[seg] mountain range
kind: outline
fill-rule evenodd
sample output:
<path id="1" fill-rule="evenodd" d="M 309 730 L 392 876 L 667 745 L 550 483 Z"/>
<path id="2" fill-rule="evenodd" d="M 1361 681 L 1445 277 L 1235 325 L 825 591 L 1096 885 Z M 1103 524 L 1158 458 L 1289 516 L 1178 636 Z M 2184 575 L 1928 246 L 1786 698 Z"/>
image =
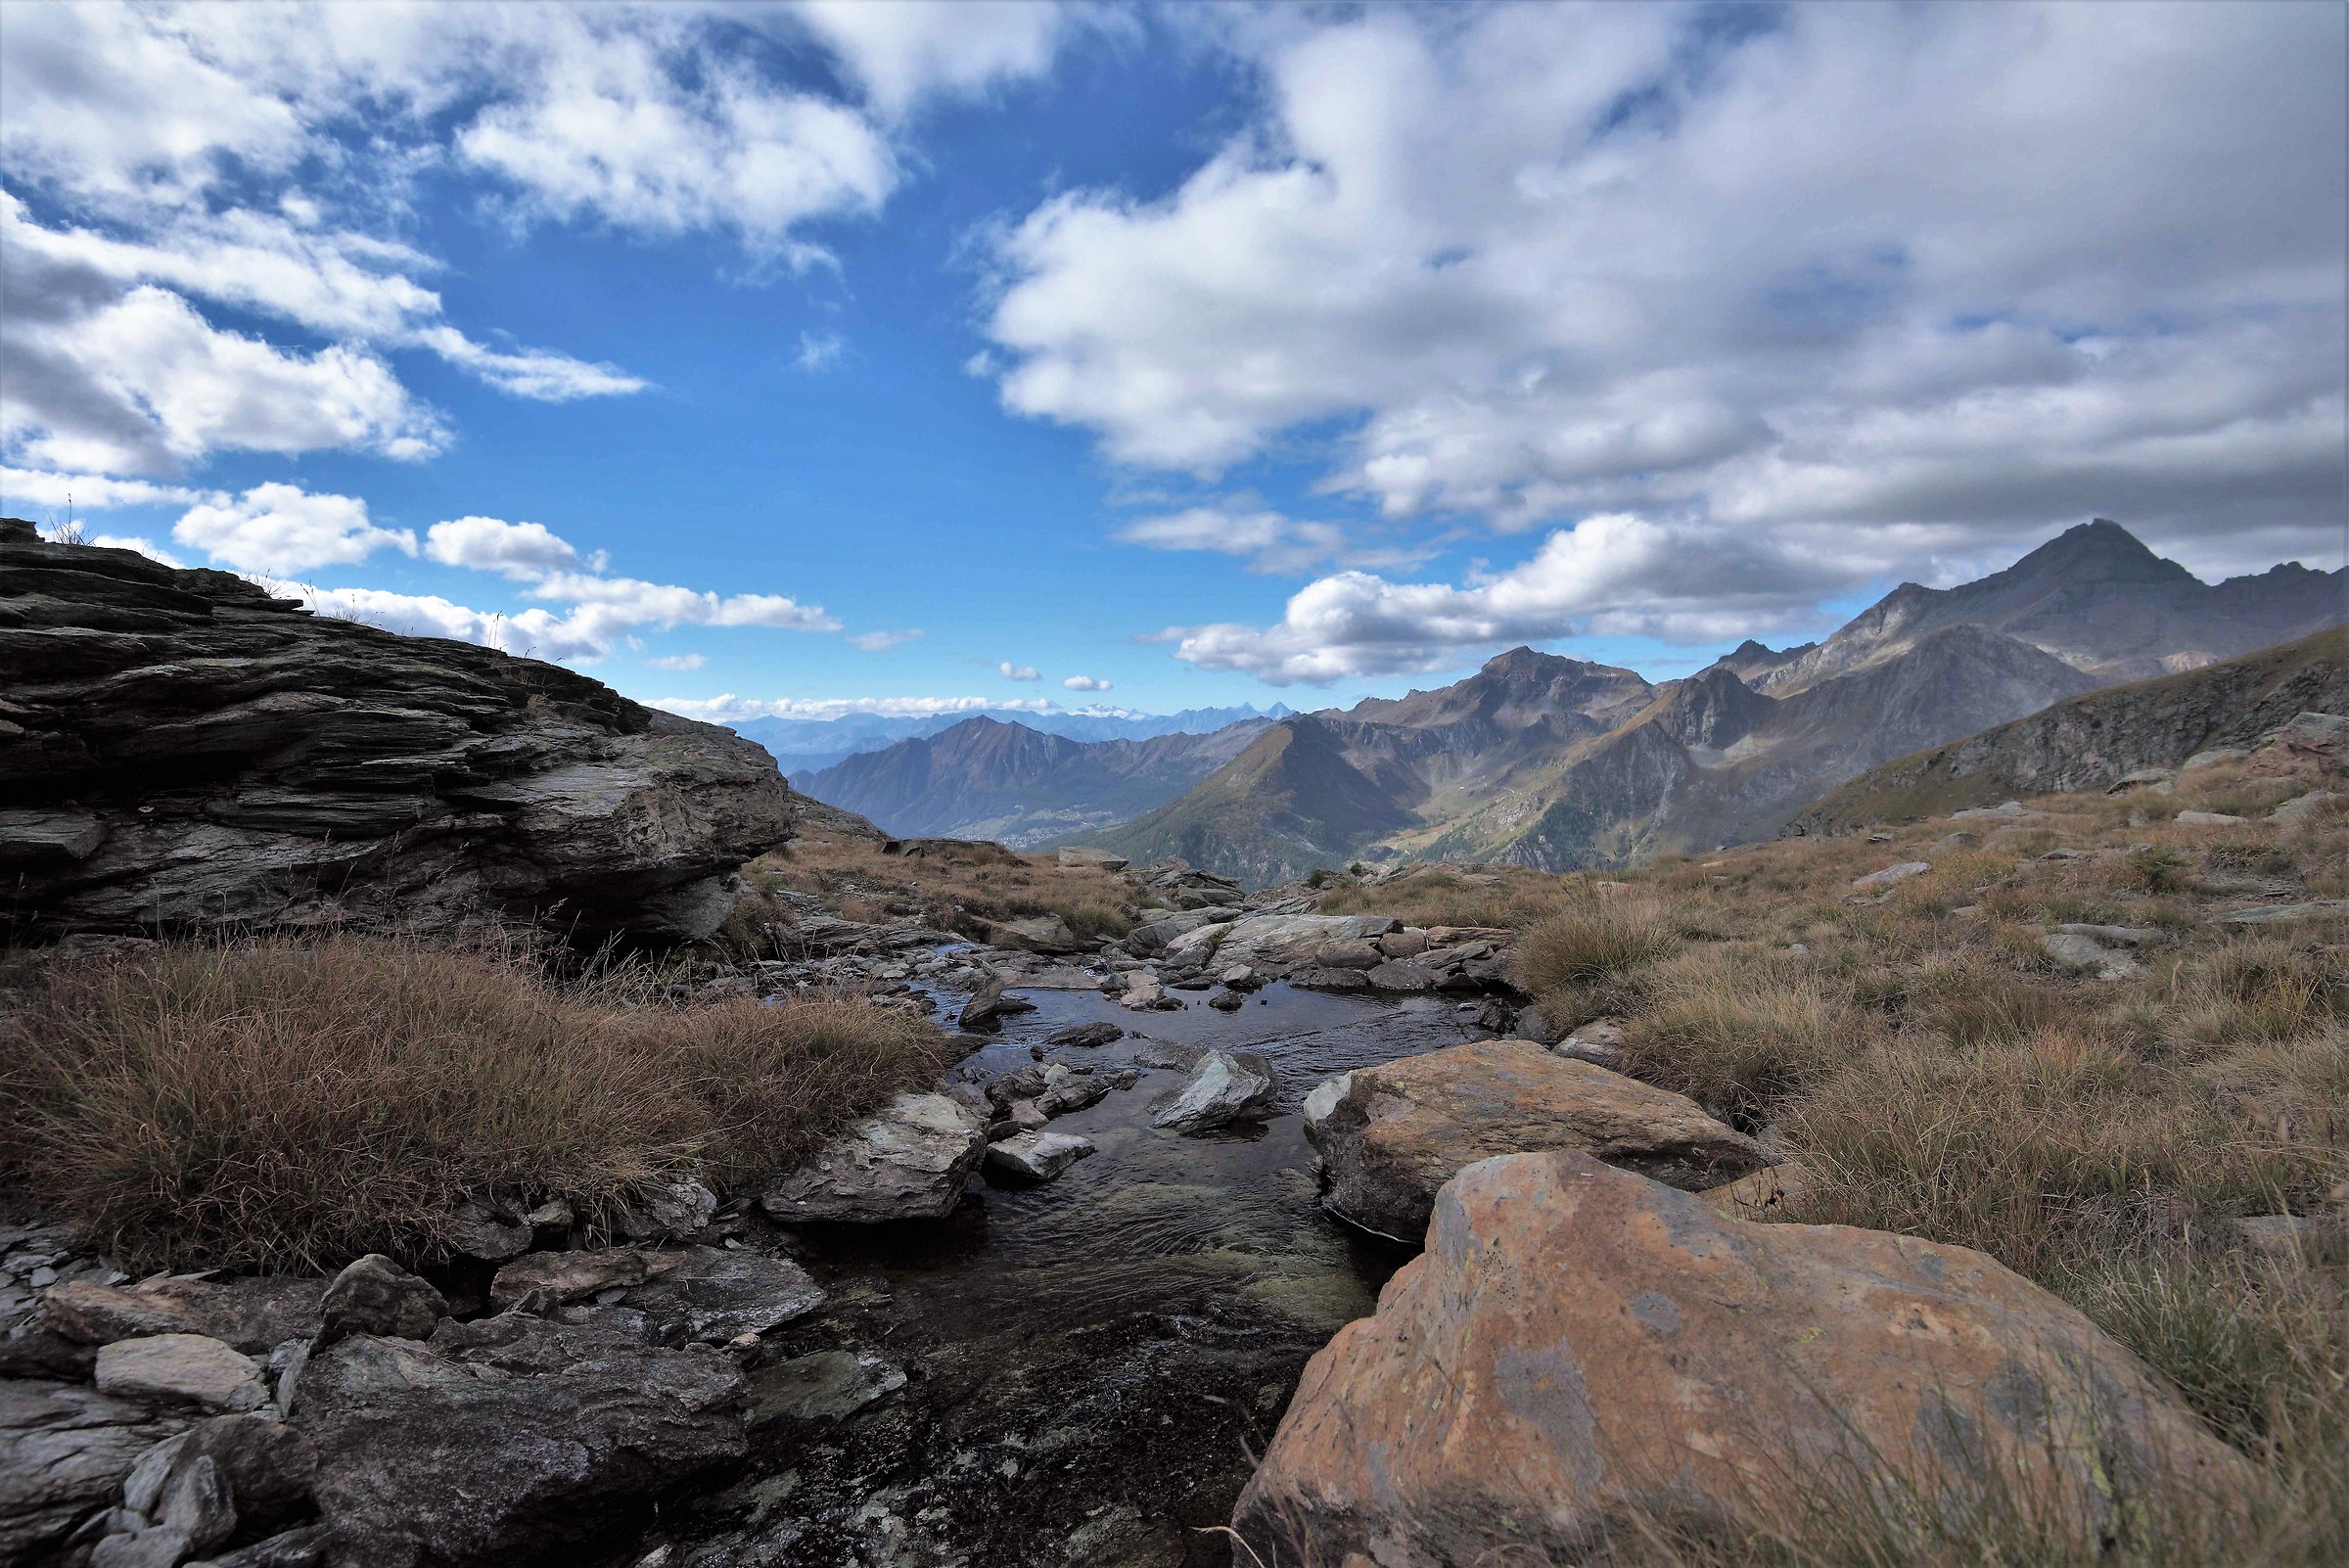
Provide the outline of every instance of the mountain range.
<path id="1" fill-rule="evenodd" d="M 752 718 L 727 726 L 768 751 L 787 774 L 819 771 L 854 755 L 883 750 L 904 740 L 930 738 L 978 716 L 1082 742 L 1147 739 L 1174 734 L 1205 735 L 1251 719 L 1287 717 L 1295 711 L 1277 702 L 1267 710 L 1248 705 L 1187 710 L 1167 715 L 1103 710 L 1041 713 L 1017 709 L 964 711 L 940 715 L 901 715 L 850 714 L 827 719 Z"/>
<path id="2" fill-rule="evenodd" d="M 2207 666 L 2342 623 L 2349 571 L 2319 573 L 2295 564 L 2208 585 L 2115 524 L 2100 520 L 2071 529 L 2002 572 L 1949 590 L 1905 583 L 1821 642 L 1777 651 L 1752 641 L 1688 678 L 1653 684 L 1634 671 L 1518 647 L 1454 685 L 1311 714 L 1255 719 L 1152 752 L 1147 742 L 1117 752 L 1023 731 L 1026 722 L 973 721 L 792 780 L 797 787 L 899 831 L 1091 844 L 1139 859 L 1171 855 L 1259 884 L 1350 859 L 1480 859 L 1562 869 L 1771 837 L 1823 794 L 1878 763 L 2005 723 L 2094 689 Z"/>

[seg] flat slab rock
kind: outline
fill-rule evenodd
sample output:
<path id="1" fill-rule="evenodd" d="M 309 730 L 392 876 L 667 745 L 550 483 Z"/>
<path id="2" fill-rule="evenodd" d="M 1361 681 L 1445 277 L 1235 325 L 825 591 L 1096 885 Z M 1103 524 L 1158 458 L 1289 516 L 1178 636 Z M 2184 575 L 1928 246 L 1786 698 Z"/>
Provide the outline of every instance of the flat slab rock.
<path id="1" fill-rule="evenodd" d="M 1587 1062 L 1561 1058 L 1529 1040 L 1477 1041 L 1352 1072 L 1340 1093 L 1309 1102 L 1306 1133 L 1323 1156 L 1328 1209 L 1358 1226 L 1409 1243 L 1423 1236 L 1438 1189 L 1469 1164 L 1496 1155 L 1569 1148 L 1685 1189 L 1704 1191 L 1767 1164 L 1761 1148 L 1685 1098 Z"/>
<path id="2" fill-rule="evenodd" d="M 157 1444 L 186 1429 L 200 1412 L 106 1394 L 85 1386 L 0 1377 L 0 1563 L 35 1562 L 95 1512 L 118 1499 L 123 1481 L 139 1459 Z"/>
<path id="3" fill-rule="evenodd" d="M 1313 1359 L 1232 1524 L 1265 1561 L 1451 1563 L 1584 1559 L 1590 1535 L 1628 1509 L 1658 1509 L 1736 1539 L 1754 1530 L 1756 1501 L 1796 1463 L 1805 1488 L 1862 1487 L 1895 1473 L 1963 1520 L 1987 1468 L 2094 1541 L 2153 1477 L 2174 1477 L 2229 1498 L 2257 1495 L 2251 1465 L 2209 1434 L 2148 1370 L 2074 1310 L 1978 1252 L 1848 1227 L 1750 1223 L 1722 1216 L 1701 1200 L 1573 1152 L 1497 1157 L 1468 1167 L 1442 1190 L 1425 1252 L 1393 1277 L 1374 1316 L 1351 1323 Z"/>
<path id="4" fill-rule="evenodd" d="M 952 1212 L 986 1150 L 985 1126 L 973 1112 L 946 1095 L 899 1093 L 881 1113 L 830 1143 L 803 1168 L 775 1178 L 761 1195 L 760 1206 L 770 1218 L 787 1222 L 821 1222 L 866 1223 L 916 1218 L 942 1218 Z"/>

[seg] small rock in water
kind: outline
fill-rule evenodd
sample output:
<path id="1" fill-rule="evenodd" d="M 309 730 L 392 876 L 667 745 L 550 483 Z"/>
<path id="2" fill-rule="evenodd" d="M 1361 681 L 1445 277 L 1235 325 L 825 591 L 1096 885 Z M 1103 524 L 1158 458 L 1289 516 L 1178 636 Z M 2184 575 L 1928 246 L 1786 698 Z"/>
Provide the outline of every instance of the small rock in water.
<path id="1" fill-rule="evenodd" d="M 1023 1132 L 990 1146 L 986 1159 L 990 1170 L 1036 1182 L 1050 1180 L 1078 1160 L 1097 1152 L 1097 1146 L 1089 1139 L 1080 1135 L 1046 1132 Z"/>
<path id="2" fill-rule="evenodd" d="M 959 1204 L 966 1179 L 987 1149 L 983 1126 L 974 1113 L 944 1094 L 900 1094 L 881 1113 L 826 1146 L 807 1165 L 769 1183 L 760 1202 L 769 1218 L 788 1222 L 813 1221 L 872 1222 L 910 1218 L 944 1218 Z"/>
<path id="3" fill-rule="evenodd" d="M 1065 1047 L 1088 1047 L 1110 1044 L 1124 1037 L 1125 1031 L 1117 1024 L 1104 1021 L 1064 1028 L 1046 1037 L 1045 1043 Z"/>
<path id="4" fill-rule="evenodd" d="M 1209 1005 L 1218 1010 L 1226 1012 L 1237 1011 L 1246 1005 L 1246 997 L 1237 992 L 1223 989 L 1209 998 Z"/>
<path id="5" fill-rule="evenodd" d="M 1258 1053 L 1210 1051 L 1201 1058 L 1174 1098 L 1153 1117 L 1152 1126 L 1188 1133 L 1202 1132 L 1243 1121 L 1261 1120 L 1269 1115 L 1276 1083 L 1269 1063 Z"/>

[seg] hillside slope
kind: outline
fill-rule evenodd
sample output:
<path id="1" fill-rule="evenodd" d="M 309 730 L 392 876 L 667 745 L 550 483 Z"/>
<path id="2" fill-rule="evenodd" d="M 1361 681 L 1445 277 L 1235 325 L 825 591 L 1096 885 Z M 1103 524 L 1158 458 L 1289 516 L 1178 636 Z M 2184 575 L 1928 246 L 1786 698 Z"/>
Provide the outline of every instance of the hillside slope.
<path id="1" fill-rule="evenodd" d="M 2179 674 L 2091 692 L 1975 735 L 1899 758 L 1858 776 L 1800 812 L 1784 829 L 1785 836 L 1827 834 L 1999 803 L 2022 795 L 2097 789 L 2141 768 L 2172 768 L 2199 751 L 2247 743 L 2304 712 L 2349 715 L 2349 632 L 2336 627 L 2293 642 Z"/>

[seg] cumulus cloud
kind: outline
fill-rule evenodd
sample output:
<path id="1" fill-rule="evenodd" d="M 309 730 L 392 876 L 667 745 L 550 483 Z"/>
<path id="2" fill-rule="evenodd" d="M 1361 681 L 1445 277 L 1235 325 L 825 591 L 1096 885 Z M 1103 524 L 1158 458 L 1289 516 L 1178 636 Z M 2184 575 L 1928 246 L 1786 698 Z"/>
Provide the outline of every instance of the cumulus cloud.
<path id="1" fill-rule="evenodd" d="M 688 671 L 701 669 L 707 664 L 707 657 L 698 653 L 663 656 L 649 658 L 644 662 L 653 668 L 672 671 Z"/>
<path id="2" fill-rule="evenodd" d="M 882 652 L 924 637 L 924 632 L 916 627 L 899 630 L 879 630 L 848 635 L 846 639 L 852 647 L 864 652 Z"/>
<path id="3" fill-rule="evenodd" d="M 98 533 L 87 538 L 85 542 L 96 547 L 126 549 L 147 557 L 162 565 L 176 569 L 182 568 L 187 564 L 164 550 L 153 540 L 141 535 L 118 535 L 108 533 Z"/>
<path id="4" fill-rule="evenodd" d="M 1072 691 L 1086 692 L 1107 691 L 1113 689 L 1113 684 L 1110 680 L 1082 675 L 1072 675 L 1061 681 L 1064 688 Z"/>
<path id="5" fill-rule="evenodd" d="M 198 505 L 184 514 L 172 528 L 175 541 L 204 551 L 215 561 L 244 572 L 274 575 L 361 562 L 380 549 L 392 548 L 413 556 L 418 545 L 412 530 L 383 529 L 370 522 L 365 502 L 354 497 L 310 493 L 291 484 L 272 483 L 251 488 L 235 499 Z"/>
<path id="6" fill-rule="evenodd" d="M 1474 519 L 1506 532 L 1635 513 L 1682 538 L 1774 562 L 1773 594 L 1813 603 L 1850 581 L 1853 557 L 1922 577 L 1939 558 L 1992 554 L 2096 513 L 2120 517 L 2189 563 L 2207 564 L 2255 535 L 2269 556 L 2335 553 L 2343 484 L 2343 15 L 2337 8 L 2018 5 L 1988 7 L 1801 6 L 1742 17 L 1657 7 L 1498 7 L 1469 14 L 1389 8 L 1227 31 L 1262 67 L 1262 113 L 1163 199 L 1095 190 L 1061 193 L 992 238 L 1000 281 L 986 325 L 1004 406 L 1090 431 L 1120 463 L 1208 476 L 1263 455 L 1325 454 L 1325 488 L 1357 496 L 1398 526 Z M 1311 678 L 1313 635 L 1381 624 L 1405 588 L 1354 572 L 1313 583 L 1254 654 L 1202 630 L 1194 656 Z M 1207 509 L 1134 525 L 1133 542 L 1256 557 L 1295 527 L 1258 509 Z M 1673 603 L 1681 564 L 1611 525 L 1594 531 L 1651 575 L 1610 578 L 1646 623 L 1695 626 Z M 1332 643 L 1331 668 L 1409 666 Z"/>
<path id="7" fill-rule="evenodd" d="M 145 505 L 192 504 L 201 500 L 221 500 L 225 497 L 193 488 L 82 473 L 31 470 L 0 464 L 0 504 L 60 509 L 103 510 Z"/>
<path id="8" fill-rule="evenodd" d="M 433 525 L 427 531 L 425 554 L 442 564 L 496 572 L 525 581 L 581 566 L 584 561 L 577 549 L 536 522 L 512 523 L 488 517 L 469 516 Z M 600 555 L 591 564 L 599 571 L 603 561 Z"/>
<path id="9" fill-rule="evenodd" d="M 1040 673 L 1035 667 L 1019 665 L 1006 661 L 998 665 L 999 673 L 1005 678 L 1016 681 L 1035 681 L 1040 679 Z"/>
<path id="10" fill-rule="evenodd" d="M 1051 62 L 1058 41 L 1079 15 L 1063 5 L 1013 0 L 902 0 L 879 6 L 864 0 L 802 0 L 796 10 L 806 24 L 831 46 L 876 106 L 894 115 L 930 95 L 968 96 L 1005 81 L 1041 72 Z"/>

